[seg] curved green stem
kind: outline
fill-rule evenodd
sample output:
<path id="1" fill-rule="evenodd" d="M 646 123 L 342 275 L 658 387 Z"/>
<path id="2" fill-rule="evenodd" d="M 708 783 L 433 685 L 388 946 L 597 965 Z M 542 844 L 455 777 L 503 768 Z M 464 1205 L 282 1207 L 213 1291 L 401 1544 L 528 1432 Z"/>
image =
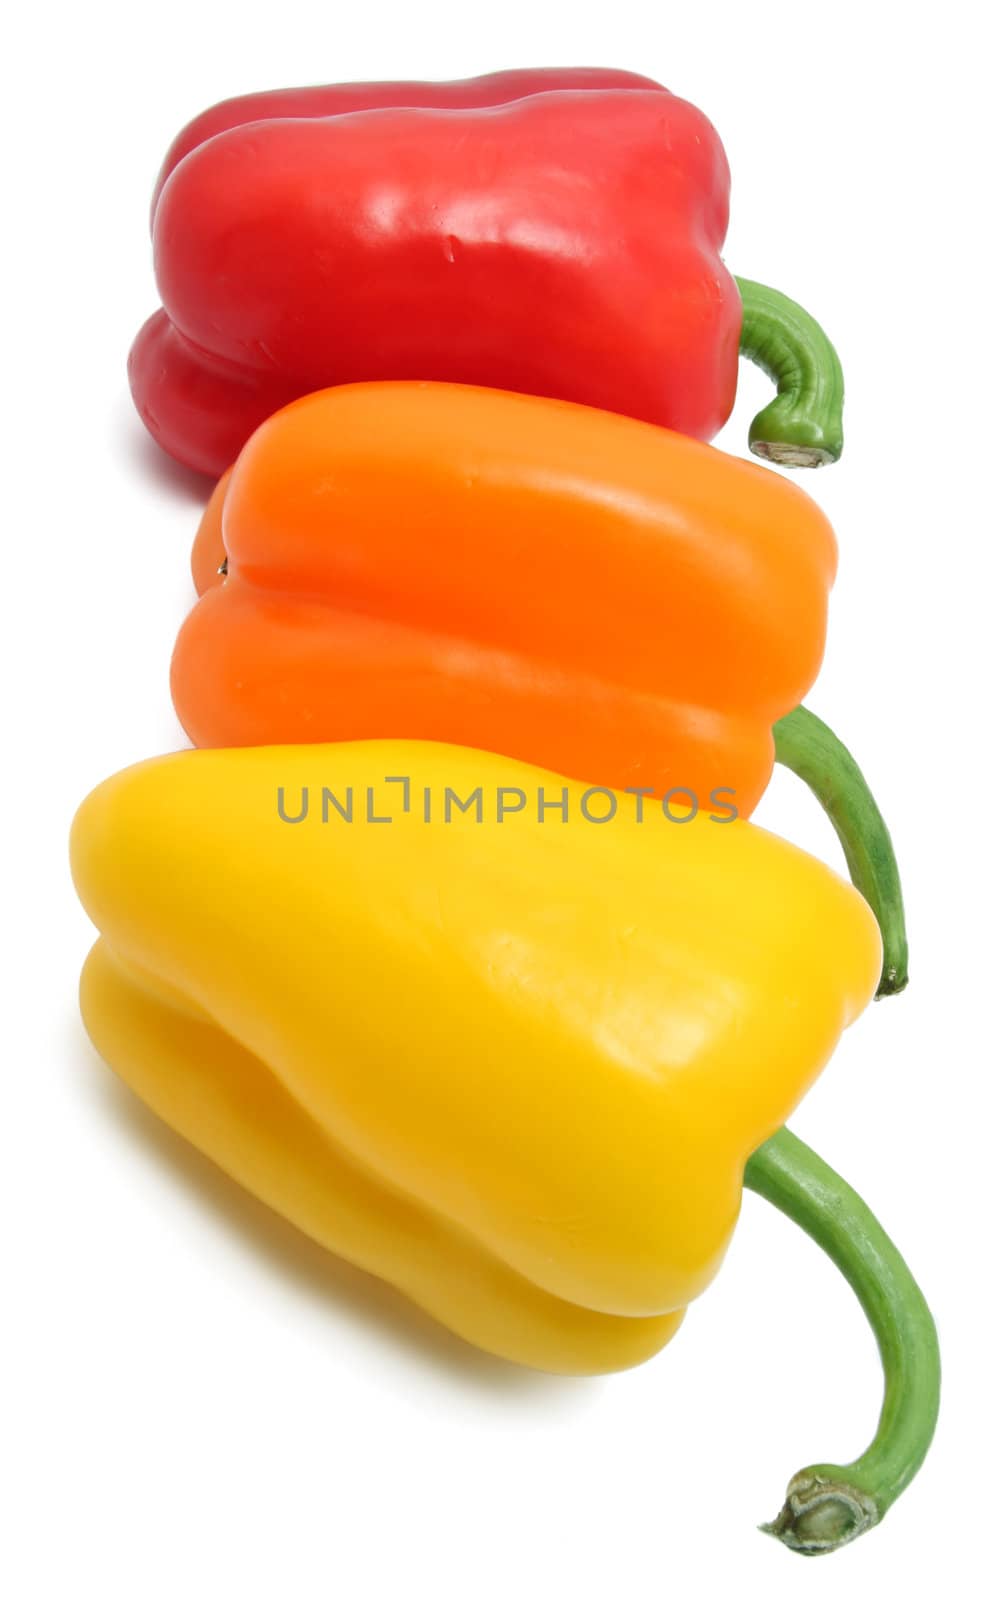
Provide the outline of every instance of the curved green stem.
<path id="1" fill-rule="evenodd" d="M 790 1480 L 783 1510 L 765 1529 L 797 1552 L 810 1555 L 829 1553 L 874 1527 L 920 1469 L 933 1437 L 939 1408 L 940 1364 L 937 1334 L 927 1303 L 903 1259 L 868 1207 L 847 1183 L 786 1127 L 767 1140 L 746 1163 L 745 1183 L 799 1225 L 836 1264 L 857 1295 L 875 1335 L 882 1360 L 885 1384 L 884 1398 L 876 1434 L 868 1449 L 850 1465 L 818 1464 L 803 1469 Z"/>
<path id="2" fill-rule="evenodd" d="M 810 787 L 828 814 L 842 846 L 852 881 L 871 907 L 880 926 L 883 945 L 883 967 L 876 997 L 898 993 L 908 982 L 908 956 L 905 917 L 899 871 L 889 831 L 865 779 L 851 753 L 824 722 L 802 705 L 778 721 L 773 727 L 777 761 L 794 772 Z"/>
<path id="3" fill-rule="evenodd" d="M 816 467 L 837 461 L 843 449 L 842 415 L 844 387 L 842 370 L 835 349 L 818 323 L 796 303 L 777 291 L 747 279 L 736 278 L 744 309 L 739 353 L 752 361 L 777 384 L 777 397 L 755 417 L 749 431 L 749 445 L 753 453 L 784 466 Z"/>

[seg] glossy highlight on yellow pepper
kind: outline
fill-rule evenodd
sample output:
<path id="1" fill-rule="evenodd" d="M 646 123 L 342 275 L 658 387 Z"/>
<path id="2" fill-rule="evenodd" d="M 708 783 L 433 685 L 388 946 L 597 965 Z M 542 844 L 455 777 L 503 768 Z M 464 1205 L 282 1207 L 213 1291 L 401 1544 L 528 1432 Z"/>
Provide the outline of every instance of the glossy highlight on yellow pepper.
<path id="1" fill-rule="evenodd" d="M 622 794 L 612 820 L 584 787 L 504 757 L 440 744 L 368 743 L 192 751 L 156 759 L 108 779 L 83 803 L 73 827 L 72 862 L 79 895 L 101 934 L 82 975 L 83 1019 L 100 1054 L 156 1112 L 250 1190 L 332 1251 L 395 1285 L 466 1340 L 514 1361 L 564 1373 L 613 1370 L 647 1359 L 673 1335 L 687 1305 L 712 1279 L 735 1225 L 746 1158 L 785 1120 L 874 991 L 880 964 L 879 930 L 862 898 L 830 869 L 745 821 L 675 823 L 657 802 Z M 446 791 L 466 799 L 481 790 L 484 807 L 447 806 Z M 540 806 L 568 792 L 567 812 Z"/>

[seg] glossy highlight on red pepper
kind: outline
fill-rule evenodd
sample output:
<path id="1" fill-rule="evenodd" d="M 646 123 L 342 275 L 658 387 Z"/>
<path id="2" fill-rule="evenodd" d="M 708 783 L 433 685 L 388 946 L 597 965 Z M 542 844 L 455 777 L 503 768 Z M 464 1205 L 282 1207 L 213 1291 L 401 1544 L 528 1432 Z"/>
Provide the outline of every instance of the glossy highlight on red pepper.
<path id="1" fill-rule="evenodd" d="M 175 167 L 192 151 L 215 136 L 236 127 L 280 119 L 313 119 L 369 110 L 407 106 L 446 110 L 467 110 L 500 105 L 535 94 L 559 91 L 650 90 L 666 94 L 667 90 L 655 80 L 617 68 L 522 68 L 485 74 L 475 78 L 443 81 L 366 81 L 271 90 L 234 97 L 214 105 L 190 121 L 171 144 L 155 185 L 151 215 L 152 228 L 160 193 Z"/>

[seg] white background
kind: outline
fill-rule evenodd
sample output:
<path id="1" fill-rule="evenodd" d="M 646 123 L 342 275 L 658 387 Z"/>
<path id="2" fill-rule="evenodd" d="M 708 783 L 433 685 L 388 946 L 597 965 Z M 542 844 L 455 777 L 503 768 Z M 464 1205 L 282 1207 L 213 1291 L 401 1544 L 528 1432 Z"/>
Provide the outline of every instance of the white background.
<path id="1" fill-rule="evenodd" d="M 1005 1046 L 1004 979 L 1004 331 L 1002 58 L 981 5 L 527 4 L 175 3 L 21 8 L 5 42 L 3 288 L 5 911 L 2 1209 L 4 1302 L 0 1583 L 13 1600 L 100 1594 L 107 1600 L 527 1596 L 867 1594 L 995 1582 L 1003 1515 Z M 92 936 L 67 879 L 64 838 L 75 803 L 112 769 L 183 743 L 166 691 L 169 649 L 191 599 L 187 559 L 204 485 L 160 461 L 130 409 L 123 372 L 130 338 L 155 303 L 146 226 L 150 185 L 169 139 L 204 104 L 253 88 L 360 77 L 454 77 L 520 64 L 619 64 L 657 77 L 707 110 L 724 138 L 735 178 L 728 264 L 803 299 L 826 323 L 847 368 L 847 452 L 840 466 L 801 479 L 834 519 L 842 550 L 827 663 L 809 703 L 850 740 L 878 791 L 902 857 L 912 945 L 912 986 L 852 1029 L 793 1126 L 862 1189 L 901 1245 L 932 1300 L 943 1338 L 947 1398 L 931 1460 L 880 1531 L 827 1561 L 803 1562 L 754 1531 L 778 1506 L 789 1472 L 813 1458 L 850 1459 L 870 1438 L 881 1389 L 874 1348 L 850 1293 L 797 1232 L 751 1196 L 723 1272 L 667 1351 L 643 1369 L 606 1379 L 558 1380 L 519 1372 L 465 1349 L 376 1284 L 338 1266 L 233 1188 L 129 1099 L 89 1050 L 76 1017 L 75 975 Z M 759 817 L 840 865 L 838 852 L 813 800 L 781 772 Z M 769 389 L 750 371 L 722 445 L 744 452 L 746 423 Z"/>

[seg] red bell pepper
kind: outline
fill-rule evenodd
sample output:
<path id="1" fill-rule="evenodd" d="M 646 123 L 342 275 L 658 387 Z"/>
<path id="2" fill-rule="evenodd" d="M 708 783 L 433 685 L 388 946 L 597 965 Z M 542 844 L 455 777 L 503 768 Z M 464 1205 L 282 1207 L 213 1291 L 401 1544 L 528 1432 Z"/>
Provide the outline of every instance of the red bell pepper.
<path id="1" fill-rule="evenodd" d="M 160 177 L 153 215 L 155 269 L 164 307 L 143 326 L 130 355 L 130 382 L 138 410 L 155 438 L 175 457 L 207 473 L 225 470 L 257 424 L 294 397 L 337 382 L 417 378 L 459 382 L 563 398 L 649 420 L 705 440 L 718 431 L 732 409 L 740 349 L 777 377 L 779 394 L 755 421 L 751 441 L 756 452 L 792 464 L 821 464 L 841 451 L 842 375 L 823 331 L 790 300 L 730 275 L 719 256 L 728 221 L 729 170 L 718 136 L 702 113 L 649 80 L 622 71 L 559 70 L 506 73 L 453 84 L 370 84 L 284 91 L 226 102 L 199 117 L 175 140 Z"/>

